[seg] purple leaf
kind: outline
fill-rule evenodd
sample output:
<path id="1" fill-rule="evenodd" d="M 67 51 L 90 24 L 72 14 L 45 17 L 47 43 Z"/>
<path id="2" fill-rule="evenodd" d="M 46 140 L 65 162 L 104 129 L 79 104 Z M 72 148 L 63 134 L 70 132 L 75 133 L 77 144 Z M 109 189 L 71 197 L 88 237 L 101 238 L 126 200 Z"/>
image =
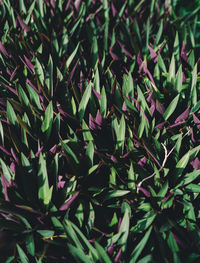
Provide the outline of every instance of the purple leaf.
<path id="1" fill-rule="evenodd" d="M 158 161 L 155 157 L 149 150 L 144 143 L 144 147 L 145 149 L 148 153 L 153 159 L 157 164 L 160 168 L 161 167 L 160 163 Z"/>
<path id="2" fill-rule="evenodd" d="M 67 210 L 78 196 L 80 192 L 79 191 L 75 193 L 67 202 L 62 205 L 59 209 L 61 211 Z"/>
<path id="3" fill-rule="evenodd" d="M 181 57 L 186 63 L 188 59 L 186 48 L 184 41 L 182 43 L 181 53 Z"/>
<path id="4" fill-rule="evenodd" d="M 15 76 L 18 69 L 18 67 L 16 67 L 14 71 L 12 73 L 10 77 L 10 81 L 12 81 L 14 77 Z"/>
<path id="5" fill-rule="evenodd" d="M 124 102 L 123 101 L 122 110 L 126 112 L 127 110 L 126 103 Z"/>
<path id="6" fill-rule="evenodd" d="M 162 116 L 164 114 L 165 110 L 164 106 L 157 100 L 156 101 L 156 109 Z"/>
<path id="7" fill-rule="evenodd" d="M 177 123 L 187 119 L 189 115 L 190 109 L 190 107 L 188 107 L 175 121 L 175 123 Z"/>
<path id="8" fill-rule="evenodd" d="M 99 94 L 93 87 L 93 91 L 97 98 L 97 99 L 101 100 L 101 94 Z"/>
<path id="9" fill-rule="evenodd" d="M 113 53 L 112 49 L 114 48 L 112 47 L 113 48 L 109 48 L 109 52 L 113 60 L 119 60 L 119 57 L 114 53 Z"/>
<path id="10" fill-rule="evenodd" d="M 137 62 L 139 67 L 140 67 L 143 61 L 142 60 L 141 52 L 139 52 L 137 56 Z"/>
<path id="11" fill-rule="evenodd" d="M 53 7 L 54 10 L 56 6 L 55 0 L 51 0 L 50 2 L 52 7 Z M 70 1 L 69 0 L 69 2 L 70 2 Z"/>
<path id="12" fill-rule="evenodd" d="M 30 60 L 24 55 L 24 57 L 27 67 L 29 67 L 34 73 L 34 67 Z"/>
<path id="13" fill-rule="evenodd" d="M 10 152 L 9 152 L 2 146 L 0 146 L 0 150 L 2 150 L 6 155 L 11 156 Z"/>
<path id="14" fill-rule="evenodd" d="M 97 114 L 95 120 L 95 121 L 99 128 L 100 126 L 101 128 L 102 122 L 102 117 L 100 112 L 98 109 Z"/>
<path id="15" fill-rule="evenodd" d="M 13 174 L 15 171 L 15 163 L 13 161 L 10 165 L 10 169 L 12 172 Z"/>
<path id="16" fill-rule="evenodd" d="M 185 123 L 185 121 L 183 121 L 176 123 L 168 126 L 167 128 L 166 126 L 166 130 L 176 127 Z"/>
<path id="17" fill-rule="evenodd" d="M 128 52 L 126 48 L 122 45 L 122 44 L 119 40 L 117 41 L 120 46 L 124 51 L 126 55 L 132 59 L 134 57 L 129 53 L 131 52 Z"/>
<path id="18" fill-rule="evenodd" d="M 197 141 L 195 139 L 194 136 L 193 128 L 190 128 L 190 132 L 192 141 L 195 142 Z"/>
<path id="19" fill-rule="evenodd" d="M 20 25 L 23 31 L 24 30 L 26 33 L 29 32 L 29 27 L 23 22 L 19 16 L 17 18 Z"/>
<path id="20" fill-rule="evenodd" d="M 58 183 L 57 187 L 60 188 L 64 188 L 66 182 L 64 181 L 62 181 L 63 176 L 58 176 Z"/>
<path id="21" fill-rule="evenodd" d="M 139 160 L 137 164 L 141 166 L 142 167 L 146 164 L 146 160 L 147 161 L 145 156 Z"/>
<path id="22" fill-rule="evenodd" d="M 193 119 L 195 124 L 200 124 L 200 121 L 193 112 Z"/>
<path id="23" fill-rule="evenodd" d="M 155 64 L 157 62 L 158 58 L 157 54 L 149 44 L 148 47 L 152 58 Z"/>
<path id="24" fill-rule="evenodd" d="M 81 0 L 76 0 L 74 4 L 74 5 L 76 9 L 76 11 L 79 11 L 81 3 Z"/>
<path id="25" fill-rule="evenodd" d="M 1 83 L 6 87 L 10 90 L 10 91 L 16 95 L 17 95 L 17 91 L 15 89 L 11 88 L 12 87 L 4 83 Z"/>
<path id="26" fill-rule="evenodd" d="M 193 161 L 190 162 L 190 163 L 193 167 L 194 169 L 199 170 L 200 168 L 200 162 L 197 156 Z"/>
<path id="27" fill-rule="evenodd" d="M 156 128 L 160 129 L 168 122 L 165 121 L 155 126 L 155 130 Z"/>
<path id="28" fill-rule="evenodd" d="M 53 154 L 55 154 L 57 149 L 57 145 L 54 145 L 49 151 Z"/>
<path id="29" fill-rule="evenodd" d="M 0 49 L 5 55 L 9 57 L 9 54 L 8 53 L 1 42 L 0 40 Z"/>
<path id="30" fill-rule="evenodd" d="M 111 8 L 113 17 L 115 17 L 117 13 L 117 11 L 112 1 L 111 3 Z"/>
<path id="31" fill-rule="evenodd" d="M 114 243 L 111 243 L 111 244 L 108 249 L 107 251 L 109 255 L 112 255 L 114 251 Z"/>
<path id="32" fill-rule="evenodd" d="M 11 149 L 11 153 L 16 163 L 17 161 L 18 163 L 18 158 L 17 158 L 15 153 L 12 147 Z"/>
<path id="33" fill-rule="evenodd" d="M 144 187 L 139 186 L 136 184 L 137 189 L 143 193 L 146 197 L 150 197 L 150 192 L 143 188 Z"/>
<path id="34" fill-rule="evenodd" d="M 7 181 L 3 174 L 1 174 L 1 181 L 4 192 L 4 196 L 6 201 L 10 201 L 7 194 L 7 186 L 8 188 L 11 184 L 11 183 Z"/>
<path id="35" fill-rule="evenodd" d="M 176 234 L 172 233 L 172 234 L 178 245 L 184 249 L 188 248 L 187 247 L 186 245 Z"/>
<path id="36" fill-rule="evenodd" d="M 122 248 L 120 248 L 114 260 L 115 263 L 118 263 L 120 261 L 122 254 Z"/>

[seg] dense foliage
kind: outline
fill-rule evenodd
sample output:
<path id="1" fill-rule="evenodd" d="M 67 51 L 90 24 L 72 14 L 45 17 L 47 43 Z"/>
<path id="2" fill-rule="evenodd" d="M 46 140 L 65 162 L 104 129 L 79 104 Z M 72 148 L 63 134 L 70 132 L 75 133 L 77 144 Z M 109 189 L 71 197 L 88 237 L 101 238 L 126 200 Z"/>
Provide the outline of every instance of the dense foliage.
<path id="1" fill-rule="evenodd" d="M 62 262 L 108 263 L 113 262 L 131 263 L 164 262 L 200 262 L 200 139 L 200 76 L 199 72 L 200 36 L 200 8 L 199 1 L 190 1 L 128 0 L 124 1 L 112 0 L 63 1 L 59 0 L 0 0 L 0 7 L 0 192 L 0 262 L 35 262 L 39 263 Z"/>

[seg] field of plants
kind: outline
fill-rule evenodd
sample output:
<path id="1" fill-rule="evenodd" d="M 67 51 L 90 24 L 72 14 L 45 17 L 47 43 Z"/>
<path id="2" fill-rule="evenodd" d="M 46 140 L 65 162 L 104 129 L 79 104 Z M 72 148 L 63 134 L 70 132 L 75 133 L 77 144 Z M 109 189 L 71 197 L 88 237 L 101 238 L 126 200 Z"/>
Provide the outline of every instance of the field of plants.
<path id="1" fill-rule="evenodd" d="M 5 263 L 74 263 L 200 263 L 200 1 L 174 0 L 65 0 L 0 0 L 0 262 Z"/>

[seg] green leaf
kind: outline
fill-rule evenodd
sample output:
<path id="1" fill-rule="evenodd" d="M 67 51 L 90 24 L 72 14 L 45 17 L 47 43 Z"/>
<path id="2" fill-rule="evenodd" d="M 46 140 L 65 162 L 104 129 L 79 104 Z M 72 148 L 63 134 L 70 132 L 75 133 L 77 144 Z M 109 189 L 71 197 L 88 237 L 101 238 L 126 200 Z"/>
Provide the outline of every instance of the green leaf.
<path id="1" fill-rule="evenodd" d="M 0 120 L 0 130 L 1 142 L 3 146 L 4 144 L 4 133 L 2 123 Z"/>
<path id="2" fill-rule="evenodd" d="M 94 151 L 94 146 L 92 141 L 89 141 L 89 143 L 86 149 L 86 156 L 88 157 L 90 164 L 91 168 L 93 165 Z"/>
<path id="3" fill-rule="evenodd" d="M 47 172 L 46 161 L 43 156 L 44 155 L 40 154 L 39 162 L 38 179 L 38 185 L 39 189 L 38 192 L 38 196 L 39 200 L 41 200 L 45 207 L 49 207 L 48 206 L 51 200 L 53 188 L 53 185 L 50 189 L 49 186 L 48 176 Z"/>
<path id="4" fill-rule="evenodd" d="M 13 124 L 14 126 L 18 126 L 18 123 L 16 115 L 12 106 L 10 102 L 7 100 L 7 115 L 8 119 L 12 125 Z"/>
<path id="5" fill-rule="evenodd" d="M 166 121 L 172 114 L 175 110 L 177 106 L 179 98 L 180 95 L 178 94 L 172 101 L 169 105 L 165 112 L 163 116 Z"/>
<path id="6" fill-rule="evenodd" d="M 116 150 L 119 150 L 121 155 L 122 154 L 123 154 L 124 145 L 125 137 L 125 133 L 126 129 L 124 116 L 123 114 L 120 121 L 119 128 L 117 134 L 117 139 Z"/>
<path id="7" fill-rule="evenodd" d="M 75 49 L 72 53 L 67 60 L 66 64 L 66 68 L 68 69 L 76 54 L 78 50 L 80 43 L 78 43 Z"/>
<path id="8" fill-rule="evenodd" d="M 185 187 L 186 192 L 189 192 L 200 193 L 200 185 L 194 184 L 190 184 L 186 186 Z"/>
<path id="9" fill-rule="evenodd" d="M 32 102 L 36 105 L 39 110 L 43 110 L 40 103 L 40 99 L 38 93 L 27 83 L 26 82 L 26 87 L 28 91 L 31 102 Z"/>
<path id="10" fill-rule="evenodd" d="M 175 78 L 175 60 L 174 55 L 173 53 L 170 64 L 169 69 L 168 79 L 166 79 L 170 82 L 172 82 Z"/>
<path id="11" fill-rule="evenodd" d="M 22 249 L 17 243 L 16 245 L 17 249 L 21 262 L 22 263 L 29 263 L 28 257 L 26 255 Z"/>
<path id="12" fill-rule="evenodd" d="M 145 234 L 141 241 L 140 241 L 131 254 L 130 258 L 129 263 L 133 263 L 137 262 L 137 260 L 145 246 L 148 240 L 152 230 L 152 225 Z"/>
<path id="13" fill-rule="evenodd" d="M 121 245 L 121 248 L 123 252 L 127 249 L 126 248 L 127 244 L 126 243 L 128 238 L 129 232 L 130 220 L 130 216 L 129 211 L 130 207 L 126 207 L 125 210 L 125 211 L 120 227 L 119 232 L 121 235 L 120 240 L 119 238 L 118 244 Z"/>
<path id="14" fill-rule="evenodd" d="M 35 66 L 37 75 L 41 84 L 43 85 L 44 83 L 44 74 L 42 66 L 37 58 L 35 60 Z"/>
<path id="15" fill-rule="evenodd" d="M 94 140 L 89 128 L 83 118 L 82 123 L 83 135 L 84 141 L 93 141 Z"/>
<path id="16" fill-rule="evenodd" d="M 88 263 L 92 263 L 95 261 L 90 260 L 89 256 L 85 255 L 85 253 L 81 250 L 77 248 L 70 244 L 68 244 L 68 247 L 71 253 L 74 258 L 74 259 L 78 259 L 80 261 L 78 262 Z"/>
<path id="17" fill-rule="evenodd" d="M 37 230 L 37 234 L 38 233 L 43 237 L 47 238 L 52 237 L 55 233 L 55 231 L 51 230 Z"/>
<path id="18" fill-rule="evenodd" d="M 112 262 L 109 257 L 108 255 L 102 246 L 96 242 L 95 241 L 95 245 L 99 258 L 99 259 L 101 263 L 112 263 Z"/>
<path id="19" fill-rule="evenodd" d="M 33 234 L 28 234 L 30 235 L 27 235 L 25 240 L 26 244 L 27 251 L 28 251 L 30 255 L 34 256 L 35 254 L 35 249 L 34 238 Z"/>
<path id="20" fill-rule="evenodd" d="M 19 84 L 18 90 L 19 96 L 24 104 L 28 107 L 30 107 L 30 103 L 28 98 L 26 94 L 20 85 Z"/>
<path id="21" fill-rule="evenodd" d="M 168 190 L 168 185 L 169 187 L 168 181 L 166 181 L 163 186 L 159 192 L 157 196 L 163 198 L 164 198 Z"/>
<path id="22" fill-rule="evenodd" d="M 20 12 L 23 12 L 25 15 L 27 13 L 26 8 L 26 7 L 23 0 L 20 0 L 19 5 L 20 3 Z"/>
<path id="23" fill-rule="evenodd" d="M 184 169 L 188 163 L 190 155 L 190 152 L 187 152 L 179 161 L 176 166 L 176 168 L 183 168 Z"/>
<path id="24" fill-rule="evenodd" d="M 160 22 L 159 28 L 157 34 L 156 35 L 155 46 L 157 46 L 159 42 L 162 35 L 163 29 L 163 18 Z"/>
<path id="25" fill-rule="evenodd" d="M 107 106 L 107 101 L 106 92 L 104 87 L 102 87 L 101 94 L 100 109 L 101 114 L 104 118 L 106 116 Z"/>
<path id="26" fill-rule="evenodd" d="M 44 16 L 44 9 L 43 4 L 44 4 L 43 0 L 38 0 L 38 4 L 40 15 L 43 19 Z"/>
<path id="27" fill-rule="evenodd" d="M 74 232 L 75 230 L 75 234 L 77 238 L 79 243 L 81 243 L 81 247 L 84 248 L 85 248 L 84 251 L 86 250 L 87 251 L 90 253 L 95 263 L 98 258 L 98 257 L 97 253 L 95 249 L 90 243 L 88 240 L 80 230 L 75 224 L 68 220 L 65 220 L 64 222 L 65 230 L 67 226 L 70 226 L 71 230 L 72 228 Z M 80 247 L 80 245 L 76 247 L 80 250 L 79 251 L 84 250 L 82 249 L 78 248 Z"/>
<path id="28" fill-rule="evenodd" d="M 119 197 L 127 195 L 127 194 L 131 192 L 128 190 L 110 190 L 104 199 L 104 200 L 108 200 L 110 199 Z"/>
<path id="29" fill-rule="evenodd" d="M 7 181 L 10 182 L 12 178 L 13 180 L 14 178 L 13 177 L 15 176 L 12 175 L 12 171 L 11 173 L 9 166 L 8 168 L 4 161 L 0 158 L 1 168 L 2 168 L 3 174 Z"/>
<path id="30" fill-rule="evenodd" d="M 170 232 L 168 238 L 167 237 L 167 242 L 169 246 L 171 251 L 174 252 L 178 252 L 179 250 L 178 246 L 175 239 L 174 238 L 172 234 L 172 232 Z"/>
<path id="31" fill-rule="evenodd" d="M 180 65 L 180 66 L 177 73 L 175 83 L 177 92 L 180 93 L 182 89 L 182 81 L 183 77 L 182 72 L 182 65 Z"/>
<path id="32" fill-rule="evenodd" d="M 164 73 L 167 73 L 166 67 L 162 58 L 160 54 L 158 54 L 158 64 L 160 68 L 161 68 Z"/>
<path id="33" fill-rule="evenodd" d="M 48 66 L 48 70 L 46 80 L 46 82 L 50 96 L 51 100 L 53 96 L 53 61 L 51 55 L 49 57 Z"/>
<path id="34" fill-rule="evenodd" d="M 180 185 L 185 185 L 190 183 L 199 177 L 200 173 L 200 170 L 196 170 L 190 173 L 187 173 L 187 174 L 182 177 L 184 178 L 181 178 L 181 180 L 177 187 L 182 186 Z"/>
<path id="35" fill-rule="evenodd" d="M 74 153 L 68 145 L 62 141 L 61 142 L 61 143 L 63 150 L 73 158 L 76 164 L 79 164 L 79 160 L 78 159 Z"/>
<path id="36" fill-rule="evenodd" d="M 85 111 L 86 108 L 91 95 L 91 81 L 86 88 L 86 89 L 84 93 L 80 102 L 78 110 L 80 119 L 80 121 L 83 119 Z"/>
<path id="37" fill-rule="evenodd" d="M 50 134 L 53 120 L 53 107 L 52 102 L 51 100 L 45 111 L 45 115 L 44 120 L 42 123 L 41 129 L 43 133 L 44 132 L 48 131 Z"/>

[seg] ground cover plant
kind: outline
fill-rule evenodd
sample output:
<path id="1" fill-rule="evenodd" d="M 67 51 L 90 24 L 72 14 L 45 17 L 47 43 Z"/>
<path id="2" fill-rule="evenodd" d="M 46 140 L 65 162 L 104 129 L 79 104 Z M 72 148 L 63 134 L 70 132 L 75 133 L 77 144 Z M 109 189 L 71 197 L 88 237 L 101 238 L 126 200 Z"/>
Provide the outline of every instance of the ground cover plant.
<path id="1" fill-rule="evenodd" d="M 0 0 L 0 7 L 0 213 L 0 262 L 35 262 L 39 263 L 62 262 L 108 263 L 113 262 L 131 263 L 164 262 L 200 262 L 200 139 L 200 76 L 199 72 L 200 36 L 200 4 L 197 0 L 192 2 L 192 7 L 188 1 L 130 0 L 123 1 L 111 0 L 66 1 L 44 0 L 25 1 Z"/>

